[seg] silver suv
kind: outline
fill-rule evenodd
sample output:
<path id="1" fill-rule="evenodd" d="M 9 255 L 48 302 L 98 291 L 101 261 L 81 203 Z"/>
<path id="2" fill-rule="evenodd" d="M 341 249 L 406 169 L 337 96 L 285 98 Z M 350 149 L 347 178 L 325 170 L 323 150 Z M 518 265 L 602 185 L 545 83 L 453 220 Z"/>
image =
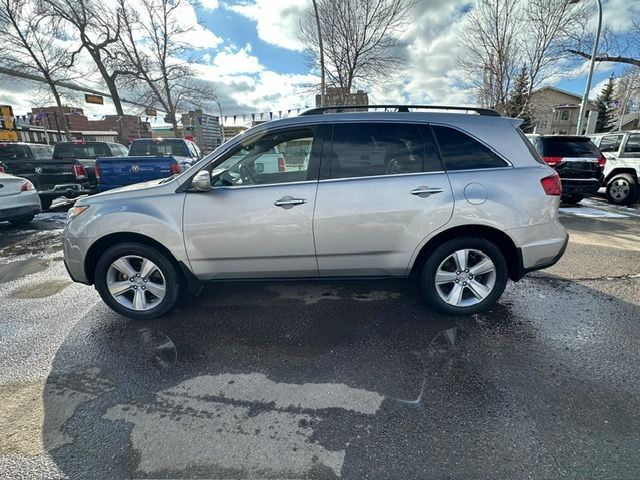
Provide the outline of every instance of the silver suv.
<path id="1" fill-rule="evenodd" d="M 80 200 L 70 211 L 63 241 L 66 267 L 74 281 L 95 285 L 106 304 L 121 315 L 144 320 L 167 313 L 177 302 L 182 286 L 197 292 L 204 281 L 238 279 L 275 279 L 418 276 L 428 303 L 445 314 L 470 314 L 486 310 L 498 300 L 509 278 L 517 282 L 526 272 L 551 266 L 562 256 L 569 237 L 557 218 L 561 186 L 557 174 L 545 164 L 518 128 L 519 120 L 501 117 L 493 111 L 469 108 L 456 113 L 454 107 L 418 107 L 394 106 L 394 111 L 334 111 L 328 108 L 311 110 L 300 116 L 264 123 L 234 138 L 178 176 L 126 187 Z M 283 158 L 277 171 L 260 168 L 262 156 L 271 155 L 275 148 Z"/>

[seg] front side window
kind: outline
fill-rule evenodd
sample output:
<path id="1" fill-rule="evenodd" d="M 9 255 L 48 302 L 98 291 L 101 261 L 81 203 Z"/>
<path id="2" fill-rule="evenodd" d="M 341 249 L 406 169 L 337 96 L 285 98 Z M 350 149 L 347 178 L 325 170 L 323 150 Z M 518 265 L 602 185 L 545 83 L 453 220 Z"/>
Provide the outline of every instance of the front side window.
<path id="1" fill-rule="evenodd" d="M 429 138 L 425 143 L 419 126 L 410 124 L 386 124 L 362 123 L 360 124 L 334 124 L 333 129 L 333 145 L 330 164 L 330 178 L 364 177 L 412 173 L 441 170 L 434 143 Z"/>
<path id="2" fill-rule="evenodd" d="M 507 163 L 500 158 L 487 147 L 468 135 L 458 130 L 449 127 L 439 126 L 434 126 L 433 128 L 438 142 L 446 170 L 459 170 L 493 168 L 506 167 Z"/>
<path id="3" fill-rule="evenodd" d="M 309 163 L 312 153 L 314 141 L 314 132 L 310 127 L 296 130 L 273 134 L 267 134 L 257 139 L 250 139 L 245 142 L 227 158 L 219 164 L 215 165 L 214 169 L 226 169 L 225 173 L 220 176 L 216 185 L 221 186 L 239 186 L 287 183 L 309 180 Z"/>
<path id="4" fill-rule="evenodd" d="M 625 146 L 624 152 L 629 153 L 636 153 L 640 152 L 640 134 L 631 134 L 629 137 Z"/>
<path id="5" fill-rule="evenodd" d="M 617 153 L 619 149 L 622 137 L 621 135 L 610 135 L 602 137 L 601 142 L 599 146 L 600 151 L 603 152 Z"/>

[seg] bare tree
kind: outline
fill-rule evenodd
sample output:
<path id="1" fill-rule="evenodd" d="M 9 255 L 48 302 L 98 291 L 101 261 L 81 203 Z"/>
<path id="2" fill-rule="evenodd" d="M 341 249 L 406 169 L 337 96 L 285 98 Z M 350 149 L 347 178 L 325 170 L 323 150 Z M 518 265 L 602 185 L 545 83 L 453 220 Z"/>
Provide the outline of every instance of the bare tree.
<path id="1" fill-rule="evenodd" d="M 632 28 L 624 33 L 605 29 L 602 41 L 599 47 L 600 53 L 597 54 L 596 61 L 601 62 L 609 62 L 620 63 L 640 67 L 640 21 L 636 17 L 632 21 Z M 591 47 L 593 40 L 589 34 L 585 34 L 580 38 L 578 38 L 575 44 L 568 48 L 568 52 L 585 59 L 591 59 Z"/>
<path id="2" fill-rule="evenodd" d="M 173 125 L 174 133 L 178 135 L 178 112 L 187 106 L 199 107 L 213 98 L 214 92 L 212 85 L 208 82 L 195 79 L 190 65 L 183 60 L 190 46 L 185 42 L 185 35 L 190 32 L 192 27 L 186 27 L 179 22 L 180 10 L 186 4 L 186 0 L 140 0 L 140 9 L 129 8 L 125 0 L 119 0 L 122 30 L 119 47 L 119 56 L 124 67 L 132 73 L 136 82 L 132 86 L 138 91 L 141 101 L 151 106 L 159 105 L 167 114 L 166 120 Z"/>
<path id="3" fill-rule="evenodd" d="M 38 9 L 33 1 L 25 0 L 0 0 L 0 47 L 2 51 L 0 58 L 0 65 L 13 71 L 25 74 L 34 74 L 43 77 L 55 101 L 57 108 L 56 121 L 64 131 L 67 141 L 71 139 L 68 124 L 64 115 L 61 94 L 58 87 L 58 82 L 70 79 L 70 69 L 74 61 L 71 42 L 64 39 L 59 20 L 45 15 Z"/>
<path id="4" fill-rule="evenodd" d="M 120 116 L 124 115 L 122 104 L 117 84 L 118 77 L 131 73 L 116 67 L 116 60 L 115 47 L 120 35 L 120 15 L 100 0 L 40 0 L 45 10 L 49 12 L 53 17 L 61 19 L 75 30 L 81 43 L 81 48 L 88 52 L 105 83 L 111 96 L 116 112 Z"/>
<path id="5" fill-rule="evenodd" d="M 475 89 L 480 104 L 504 112 L 506 108 L 512 83 L 518 71 L 519 65 L 518 37 L 523 27 L 523 12 L 519 9 L 518 0 L 479 0 L 474 9 L 467 15 L 465 27 L 462 34 L 462 44 L 466 54 L 461 60 L 461 66 L 467 74 L 471 84 Z"/>
<path id="6" fill-rule="evenodd" d="M 324 43 L 323 47 L 325 68 L 328 84 L 349 91 L 352 87 L 367 84 L 379 84 L 405 65 L 405 59 L 400 50 L 400 35 L 408 25 L 411 19 L 410 14 L 415 2 L 411 0 L 317 0 L 318 19 L 314 8 L 310 8 L 300 22 L 300 38 L 307 50 L 314 65 L 318 64 L 320 57 L 318 26 Z"/>

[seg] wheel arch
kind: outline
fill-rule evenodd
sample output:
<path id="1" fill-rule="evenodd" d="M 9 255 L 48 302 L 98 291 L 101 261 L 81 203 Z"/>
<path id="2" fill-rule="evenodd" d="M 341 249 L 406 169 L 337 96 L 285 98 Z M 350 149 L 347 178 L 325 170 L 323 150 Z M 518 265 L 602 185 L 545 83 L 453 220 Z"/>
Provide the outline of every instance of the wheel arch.
<path id="1" fill-rule="evenodd" d="M 179 275 L 184 278 L 185 274 L 184 270 L 187 268 L 183 263 L 178 261 L 172 253 L 166 247 L 156 240 L 143 234 L 127 232 L 121 232 L 117 233 L 112 233 L 102 237 L 94 242 L 89 248 L 85 257 L 84 264 L 85 276 L 92 285 L 95 281 L 95 269 L 99 258 L 109 247 L 123 243 L 137 243 L 147 245 L 156 249 L 164 255 L 171 261 Z"/>
<path id="2" fill-rule="evenodd" d="M 475 236 L 487 239 L 496 245 L 505 256 L 508 268 L 508 277 L 515 281 L 520 279 L 522 275 L 521 261 L 519 251 L 511 237 L 502 231 L 495 228 L 483 225 L 463 225 L 450 228 L 437 234 L 428 240 L 426 244 L 422 246 L 411 266 L 410 275 L 418 274 L 424 263 L 430 254 L 438 247 L 449 240 L 466 236 Z"/>
<path id="3" fill-rule="evenodd" d="M 638 183 L 638 173 L 636 169 L 629 167 L 620 167 L 622 168 L 617 168 L 611 171 L 606 177 L 604 181 L 605 185 L 614 177 L 620 174 L 629 174 L 633 176 Z"/>

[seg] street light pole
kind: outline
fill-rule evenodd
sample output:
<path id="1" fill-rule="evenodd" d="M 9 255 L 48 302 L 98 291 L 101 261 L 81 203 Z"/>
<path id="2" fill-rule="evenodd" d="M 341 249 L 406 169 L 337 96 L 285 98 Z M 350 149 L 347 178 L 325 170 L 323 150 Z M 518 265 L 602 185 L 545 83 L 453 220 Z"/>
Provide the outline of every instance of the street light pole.
<path id="1" fill-rule="evenodd" d="M 318 9 L 316 0 L 312 0 L 315 14 L 317 29 L 318 33 L 319 49 L 320 56 L 321 78 L 320 107 L 324 106 L 325 84 L 325 71 L 324 62 L 323 43 L 321 29 L 321 24 L 318 12 Z"/>
<path id="2" fill-rule="evenodd" d="M 580 109 L 577 128 L 577 134 L 581 136 L 584 123 L 584 119 L 587 109 L 587 105 L 593 74 L 599 41 L 601 32 L 602 22 L 602 5 L 601 0 L 597 0 L 598 8 L 598 24 L 591 57 L 590 66 L 585 89 Z M 577 3 L 581 0 L 569 0 L 569 3 Z"/>

